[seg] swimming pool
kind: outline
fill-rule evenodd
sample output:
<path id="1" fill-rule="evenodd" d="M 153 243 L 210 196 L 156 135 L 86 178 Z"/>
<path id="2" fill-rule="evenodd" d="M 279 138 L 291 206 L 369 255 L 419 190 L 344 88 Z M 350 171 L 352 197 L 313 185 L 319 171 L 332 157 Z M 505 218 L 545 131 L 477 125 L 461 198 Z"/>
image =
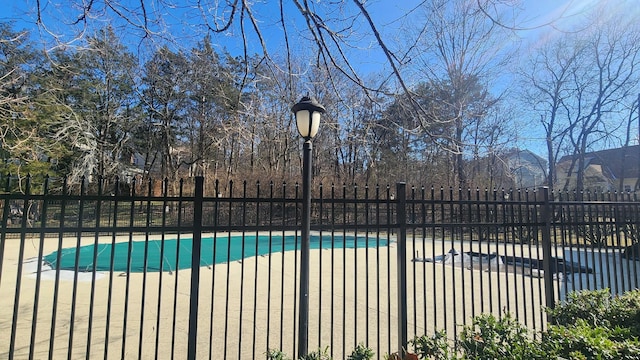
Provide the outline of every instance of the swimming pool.
<path id="1" fill-rule="evenodd" d="M 174 239 L 122 242 L 114 244 L 106 243 L 87 245 L 79 247 L 66 248 L 50 253 L 44 257 L 44 261 L 54 269 L 58 268 L 62 270 L 75 270 L 77 257 L 77 270 L 82 271 L 109 271 L 126 272 L 130 263 L 130 272 L 144 272 L 146 258 L 146 270 L 151 272 L 170 271 L 191 267 L 191 260 L 192 238 L 186 238 Z M 300 249 L 299 238 L 294 235 L 244 235 L 226 236 L 202 238 L 200 266 L 208 266 L 214 264 L 231 262 L 245 258 L 273 253 Z M 350 248 L 383 247 L 388 245 L 388 240 L 382 238 L 336 234 L 337 235 L 310 235 L 310 249 Z"/>

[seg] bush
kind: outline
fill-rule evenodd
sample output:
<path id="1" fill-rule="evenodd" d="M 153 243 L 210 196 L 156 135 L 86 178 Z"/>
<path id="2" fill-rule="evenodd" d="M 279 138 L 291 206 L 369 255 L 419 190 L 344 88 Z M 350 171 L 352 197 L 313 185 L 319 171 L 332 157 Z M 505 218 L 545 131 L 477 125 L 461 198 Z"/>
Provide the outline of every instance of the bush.
<path id="1" fill-rule="evenodd" d="M 571 359 L 640 359 L 640 343 L 637 338 L 640 333 L 640 290 L 631 291 L 619 296 L 611 296 L 608 289 L 584 291 L 570 293 L 566 302 L 558 304 L 555 308 L 546 310 L 552 316 L 554 323 L 543 336 L 542 344 L 550 354 Z"/>
<path id="2" fill-rule="evenodd" d="M 319 349 L 301 357 L 300 358 L 299 360 L 330 360 L 332 359 L 330 355 L 328 353 L 328 347 L 327 347 L 323 350 L 324 349 Z"/>
<path id="3" fill-rule="evenodd" d="M 547 313 L 551 316 L 555 325 L 566 326 L 576 324 L 578 320 L 582 320 L 592 327 L 599 327 L 614 328 L 618 327 L 625 328 L 631 331 L 631 336 L 640 336 L 640 290 L 636 290 L 630 291 L 620 296 L 616 296 L 612 297 L 608 289 L 585 291 L 579 291 L 570 293 L 566 302 L 557 304 L 554 309 L 547 309 Z"/>
<path id="4" fill-rule="evenodd" d="M 550 355 L 552 354 L 558 357 L 573 359 L 640 359 L 640 343 L 633 337 L 628 329 L 617 327 L 613 329 L 601 326 L 595 327 L 591 326 L 587 321 L 580 319 L 575 324 L 566 326 L 552 326 L 543 336 L 542 344 Z"/>
<path id="5" fill-rule="evenodd" d="M 427 358 L 437 360 L 446 360 L 451 358 L 446 332 L 443 330 L 437 332 L 432 336 L 423 335 L 423 336 L 414 338 L 410 343 L 413 347 L 415 354 L 422 358 Z"/>
<path id="6" fill-rule="evenodd" d="M 357 346 L 347 358 L 349 360 L 368 360 L 372 359 L 375 354 L 372 349 L 367 347 L 362 344 L 358 344 Z M 310 353 L 306 355 L 301 356 L 299 360 L 330 360 L 332 359 L 328 352 L 328 346 L 324 349 L 319 349 Z M 289 360 L 285 353 L 279 350 L 273 349 L 269 349 L 265 354 L 267 360 Z"/>
<path id="7" fill-rule="evenodd" d="M 289 358 L 282 351 L 273 349 L 269 349 L 266 353 L 266 359 L 269 360 L 289 360 Z"/>
<path id="8" fill-rule="evenodd" d="M 510 314 L 506 313 L 499 319 L 490 314 L 483 314 L 475 317 L 471 326 L 464 326 L 457 344 L 459 348 L 463 353 L 463 359 L 546 359 L 544 355 L 527 328 L 522 325 L 515 319 Z"/>
<path id="9" fill-rule="evenodd" d="M 551 316 L 555 325 L 568 325 L 573 324 L 578 320 L 584 320 L 593 326 L 609 325 L 609 320 L 606 314 L 610 306 L 610 295 L 607 289 L 602 290 L 588 291 L 579 291 L 569 293 L 566 302 L 556 304 L 555 308 L 551 309 L 546 309 L 547 313 Z"/>
<path id="10" fill-rule="evenodd" d="M 371 349 L 367 347 L 362 344 L 358 344 L 356 348 L 353 351 L 347 358 L 347 360 L 367 360 L 372 359 L 375 354 L 374 353 Z"/>
<path id="11" fill-rule="evenodd" d="M 611 308 L 607 315 L 613 326 L 618 326 L 627 328 L 632 331 L 633 336 L 640 337 L 640 289 L 635 289 L 637 290 L 630 291 L 621 296 L 614 298 L 611 303 Z"/>

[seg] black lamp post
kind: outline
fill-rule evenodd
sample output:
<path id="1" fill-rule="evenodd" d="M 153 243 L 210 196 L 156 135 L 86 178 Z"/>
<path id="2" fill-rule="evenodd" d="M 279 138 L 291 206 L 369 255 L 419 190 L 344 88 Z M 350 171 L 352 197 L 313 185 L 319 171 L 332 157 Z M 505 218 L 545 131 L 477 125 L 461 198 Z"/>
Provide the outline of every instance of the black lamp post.
<path id="1" fill-rule="evenodd" d="M 321 115 L 325 112 L 325 108 L 312 98 L 305 96 L 296 104 L 290 109 L 295 113 L 296 119 L 296 124 L 301 137 L 305 140 L 303 148 L 303 201 L 302 218 L 301 241 L 301 260 L 299 290 L 298 344 L 298 359 L 308 353 L 308 347 L 309 277 L 309 248 L 311 199 L 310 186 L 312 177 L 311 168 L 312 138 L 317 134 L 319 127 Z"/>

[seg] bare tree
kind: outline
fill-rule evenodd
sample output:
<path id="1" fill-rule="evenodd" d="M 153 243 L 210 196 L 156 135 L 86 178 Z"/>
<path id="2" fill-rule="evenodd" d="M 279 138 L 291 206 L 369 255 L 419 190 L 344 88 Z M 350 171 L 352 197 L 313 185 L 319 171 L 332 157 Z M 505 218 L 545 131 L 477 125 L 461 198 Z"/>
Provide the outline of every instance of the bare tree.
<path id="1" fill-rule="evenodd" d="M 571 127 L 570 137 L 578 155 L 576 188 L 583 189 L 584 183 L 585 153 L 593 142 L 609 137 L 617 131 L 623 123 L 622 118 L 629 103 L 634 102 L 640 79 L 637 69 L 640 64 L 640 29 L 635 22 L 626 22 L 616 18 L 604 23 L 596 23 L 595 31 L 587 34 L 586 43 L 587 50 L 590 55 L 585 64 L 583 76 L 574 78 L 574 85 L 579 92 L 576 104 L 578 114 L 574 117 L 576 126 Z"/>
<path id="2" fill-rule="evenodd" d="M 28 48 L 27 42 L 29 35 L 26 31 L 17 32 L 12 30 L 9 24 L 0 24 L 0 119 L 4 120 L 3 122 L 8 123 L 12 116 L 11 107 L 25 104 L 28 98 L 27 94 L 21 90 L 27 80 L 26 78 L 27 74 L 23 68 L 33 56 L 33 51 Z"/>
<path id="3" fill-rule="evenodd" d="M 574 32 L 556 33 L 547 45 L 537 49 L 531 61 L 520 71 L 525 81 L 522 87 L 527 100 L 540 118 L 545 133 L 549 164 L 549 186 L 555 186 L 555 166 L 557 157 L 565 148 L 574 158 L 568 171 L 570 176 L 575 175 L 575 187 L 585 189 L 584 171 L 587 160 L 584 155 L 589 151 L 612 143 L 622 144 L 624 117 L 629 114 L 629 108 L 637 96 L 640 79 L 637 69 L 639 64 L 640 40 L 637 17 L 619 16 L 600 16 L 608 13 L 595 9 L 586 22 L 579 24 Z M 569 186 L 571 177 L 567 177 L 564 188 Z"/>
<path id="4" fill-rule="evenodd" d="M 631 188 L 631 184 L 626 184 L 628 188 L 625 187 L 625 180 L 627 176 L 626 172 L 631 169 L 636 175 L 640 170 L 640 154 L 639 154 L 637 163 L 631 163 L 626 160 L 629 155 L 631 142 L 632 138 L 636 136 L 636 141 L 640 141 L 640 122 L 636 128 L 637 131 L 635 136 L 632 133 L 632 124 L 640 121 L 640 94 L 639 94 L 636 101 L 628 108 L 628 114 L 626 122 L 626 127 L 623 146 L 622 157 L 623 158 L 620 178 L 618 182 L 618 191 L 620 192 L 632 190 L 637 190 L 640 186 L 639 179 Z M 639 148 L 640 144 L 637 144 Z M 634 178 L 634 175 L 630 176 Z"/>
<path id="5" fill-rule="evenodd" d="M 571 43 L 569 39 L 558 39 L 557 41 L 548 43 L 536 50 L 525 64 L 519 71 L 521 81 L 520 92 L 523 102 L 539 116 L 539 120 L 544 130 L 548 165 L 547 184 L 550 188 L 554 188 L 556 177 L 555 169 L 559 153 L 570 128 L 566 121 L 567 105 L 575 94 L 572 89 L 571 81 L 574 70 L 583 55 L 584 48 Z"/>
<path id="6" fill-rule="evenodd" d="M 410 55 L 418 60 L 420 77 L 434 84 L 440 84 L 446 96 L 440 96 L 439 103 L 423 109 L 426 116 L 419 117 L 421 128 L 430 137 L 437 137 L 453 154 L 453 167 L 457 185 L 464 187 L 468 185 L 464 162 L 465 152 L 478 154 L 481 142 L 477 140 L 486 136 L 477 132 L 485 128 L 491 131 L 492 126 L 486 127 L 481 124 L 501 96 L 491 96 L 487 89 L 491 83 L 497 79 L 497 69 L 503 71 L 514 50 L 498 46 L 512 33 L 485 15 L 481 8 L 491 5 L 492 1 L 473 2 L 461 0 L 452 1 L 436 0 L 424 4 L 423 20 L 418 28 L 418 45 Z M 450 130 L 436 135 L 429 130 L 434 128 L 435 123 Z"/>

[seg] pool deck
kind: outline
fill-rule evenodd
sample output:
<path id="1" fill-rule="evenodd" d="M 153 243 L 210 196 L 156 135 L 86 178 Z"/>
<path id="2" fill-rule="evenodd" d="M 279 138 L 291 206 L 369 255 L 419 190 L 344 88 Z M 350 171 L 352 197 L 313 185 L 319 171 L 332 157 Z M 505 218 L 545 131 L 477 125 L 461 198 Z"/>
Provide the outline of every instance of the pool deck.
<path id="1" fill-rule="evenodd" d="M 37 359 L 48 354 L 52 328 L 54 328 L 53 358 L 66 358 L 72 333 L 72 358 L 85 358 L 90 339 L 90 358 L 105 358 L 105 344 L 108 358 L 134 357 L 155 358 L 183 358 L 188 346 L 190 269 L 159 273 L 80 273 L 42 269 L 38 273 L 38 253 L 47 254 L 58 249 L 58 238 L 47 238 L 40 249 L 39 239 L 28 239 L 23 245 L 23 268 L 18 269 L 20 241 L 11 239 L 6 240 L 0 280 L 0 357 L 7 357 L 14 305 L 18 309 L 14 357 L 25 358 L 31 345 Z M 208 358 L 210 350 L 215 358 L 235 357 L 240 351 L 245 358 L 262 357 L 267 348 L 282 348 L 289 356 L 293 355 L 297 290 L 296 276 L 300 260 L 296 252 L 289 251 L 200 268 L 198 358 Z M 333 344 L 334 358 L 345 357 L 357 343 L 366 342 L 380 355 L 397 349 L 397 249 L 394 241 L 387 248 L 311 250 L 309 349 Z M 407 281 L 410 286 L 408 304 L 410 333 L 419 335 L 443 328 L 456 329 L 481 310 L 526 307 L 521 315 L 529 325 L 540 323 L 540 305 L 530 299 L 539 299 L 541 279 L 519 274 L 472 270 L 440 264 L 411 262 L 416 254 L 439 255 L 449 250 L 451 244 L 427 241 L 412 241 L 407 244 Z M 62 248 L 77 246 L 77 237 L 62 240 Z M 21 273 L 18 305 L 14 301 L 19 269 Z M 94 244 L 96 238 L 81 238 L 80 245 Z M 507 287 L 520 295 L 505 297 Z M 112 242 L 111 236 L 98 238 L 98 242 Z M 486 291 L 497 286 L 502 288 L 502 293 Z M 129 236 L 117 237 L 116 242 L 129 241 Z M 32 323 L 36 324 L 35 338 L 31 339 Z M 469 251 L 486 250 L 469 244 Z M 37 319 L 33 322 L 34 306 L 37 300 Z M 144 240 L 146 236 L 134 236 L 133 240 Z M 56 294 L 56 275 L 60 279 Z M 56 318 L 53 324 L 54 305 Z"/>

